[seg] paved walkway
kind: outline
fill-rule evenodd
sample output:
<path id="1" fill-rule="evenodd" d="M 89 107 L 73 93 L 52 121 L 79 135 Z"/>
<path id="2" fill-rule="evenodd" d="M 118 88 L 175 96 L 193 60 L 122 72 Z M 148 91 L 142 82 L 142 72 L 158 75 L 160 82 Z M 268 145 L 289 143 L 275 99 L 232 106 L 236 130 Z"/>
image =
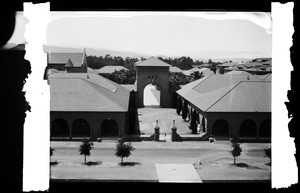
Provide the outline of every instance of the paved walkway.
<path id="1" fill-rule="evenodd" d="M 202 181 L 199 176 L 192 164 L 155 164 L 156 168 L 156 170 L 159 182 L 165 182 L 170 183 L 168 182 L 187 183 L 202 183 Z"/>
<path id="2" fill-rule="evenodd" d="M 180 136 L 181 135 L 191 134 L 191 130 L 188 128 L 189 124 L 188 122 L 183 121 L 181 116 L 176 114 L 176 109 L 170 108 L 138 108 L 138 117 L 140 129 L 141 134 L 153 134 L 154 132 L 154 128 L 156 125 L 156 117 L 158 120 L 158 124 L 160 128 L 160 132 L 162 135 L 167 134 L 171 134 L 171 128 L 173 124 L 173 119 L 175 119 L 175 125 L 177 128 L 177 132 Z"/>

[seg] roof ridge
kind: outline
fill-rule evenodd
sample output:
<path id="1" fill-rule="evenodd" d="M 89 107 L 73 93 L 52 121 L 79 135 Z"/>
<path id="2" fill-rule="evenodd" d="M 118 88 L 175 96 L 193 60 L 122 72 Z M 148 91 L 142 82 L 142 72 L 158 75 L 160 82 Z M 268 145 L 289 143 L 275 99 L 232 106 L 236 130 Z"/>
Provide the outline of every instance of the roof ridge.
<path id="1" fill-rule="evenodd" d="M 204 79 L 198 83 L 198 84 L 191 88 L 193 89 L 197 86 L 202 83 L 206 80 L 211 76 L 214 74 L 210 74 L 209 76 L 203 77 Z M 197 80 L 199 80 L 203 79 L 201 78 L 199 79 Z"/>
<path id="2" fill-rule="evenodd" d="M 209 107 L 204 111 L 207 111 L 208 110 L 223 98 L 230 92 L 235 88 L 242 82 L 244 81 L 239 81 L 237 84 L 230 89 L 229 90 L 228 92 L 227 92 L 215 102 Z M 245 82 L 247 82 L 246 80 Z"/>
<path id="3" fill-rule="evenodd" d="M 91 85 L 94 90 L 99 91 L 99 90 L 98 86 L 99 88 L 100 86 L 94 83 L 83 78 L 80 79 L 84 80 L 85 83 Z M 102 96 L 103 96 L 110 101 L 112 101 L 112 99 L 105 94 L 106 93 L 101 92 Z M 115 104 L 122 109 L 126 111 L 126 109 L 117 102 L 113 101 L 114 103 Z M 112 91 L 103 87 L 100 88 L 103 88 L 107 90 Z M 114 93 L 119 89 L 117 88 Z M 96 89 L 95 87 L 96 85 Z"/>

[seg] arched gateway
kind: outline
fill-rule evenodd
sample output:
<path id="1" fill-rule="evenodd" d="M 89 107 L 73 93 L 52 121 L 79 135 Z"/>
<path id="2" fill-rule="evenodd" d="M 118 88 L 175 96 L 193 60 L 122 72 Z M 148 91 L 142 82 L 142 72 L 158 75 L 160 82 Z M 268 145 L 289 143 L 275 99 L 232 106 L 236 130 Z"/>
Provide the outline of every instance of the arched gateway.
<path id="1" fill-rule="evenodd" d="M 136 71 L 137 89 L 136 97 L 137 107 L 139 107 L 137 108 L 144 107 L 143 101 L 144 97 L 144 89 L 147 85 L 151 83 L 158 86 L 161 90 L 160 91 L 160 107 L 164 108 L 168 108 L 172 107 L 172 94 L 169 89 L 169 78 L 170 74 L 169 69 L 171 65 L 168 64 L 154 57 L 150 57 L 149 59 L 139 62 L 135 64 Z"/>

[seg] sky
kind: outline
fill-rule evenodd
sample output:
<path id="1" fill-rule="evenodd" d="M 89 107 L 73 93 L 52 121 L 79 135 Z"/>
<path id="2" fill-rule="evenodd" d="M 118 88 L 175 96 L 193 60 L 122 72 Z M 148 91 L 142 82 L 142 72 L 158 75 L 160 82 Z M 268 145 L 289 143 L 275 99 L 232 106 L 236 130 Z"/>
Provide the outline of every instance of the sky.
<path id="1" fill-rule="evenodd" d="M 170 57 L 177 56 L 189 56 L 193 58 L 242 58 L 271 57 L 272 45 L 272 25 L 270 13 L 220 13 L 190 12 L 186 13 L 182 12 L 75 12 L 51 12 L 47 33 L 47 44 L 56 46 L 73 47 L 84 48 L 82 47 L 105 49 L 120 51 L 135 52 L 140 54 L 153 55 L 162 55 Z M 23 19 L 19 21 L 20 26 L 24 23 Z M 22 28 L 18 30 L 22 33 Z"/>

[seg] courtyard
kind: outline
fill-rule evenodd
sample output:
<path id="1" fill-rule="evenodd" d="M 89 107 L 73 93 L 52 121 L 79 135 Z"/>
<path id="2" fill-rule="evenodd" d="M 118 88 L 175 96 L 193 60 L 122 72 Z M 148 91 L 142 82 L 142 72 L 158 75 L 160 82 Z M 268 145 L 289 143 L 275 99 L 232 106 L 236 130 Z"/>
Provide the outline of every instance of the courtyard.
<path id="1" fill-rule="evenodd" d="M 81 142 L 55 142 L 51 141 L 51 147 L 55 148 L 54 154 L 51 158 L 51 174 L 50 178 L 53 180 L 81 180 L 116 181 L 136 182 L 140 181 L 145 182 L 162 182 L 166 181 L 173 182 L 177 182 L 178 176 L 187 175 L 179 182 L 194 182 L 195 176 L 199 178 L 199 183 L 222 182 L 270 182 L 271 168 L 268 164 L 270 160 L 264 156 L 264 148 L 271 145 L 268 143 L 248 143 L 242 144 L 243 151 L 241 156 L 237 158 L 237 165 L 233 165 L 233 157 L 228 153 L 231 149 L 230 142 L 226 141 L 219 141 L 214 143 L 210 143 L 206 141 L 198 142 L 131 142 L 135 149 L 130 157 L 124 159 L 125 165 L 120 165 L 120 159 L 114 155 L 116 142 L 94 143 L 94 148 L 87 160 L 90 165 L 83 165 L 83 156 L 79 155 L 78 148 Z M 181 170 L 187 166 L 193 173 L 191 177 L 188 170 Z M 176 171 L 183 174 L 171 175 L 168 174 Z"/>
<path id="2" fill-rule="evenodd" d="M 154 132 L 154 128 L 156 125 L 156 119 L 158 119 L 158 125 L 160 128 L 160 133 L 163 134 L 171 134 L 171 128 L 173 125 L 173 119 L 175 119 L 175 125 L 177 128 L 177 133 L 180 135 L 187 135 L 191 134 L 191 131 L 188 126 L 189 126 L 189 122 L 185 122 L 182 118 L 181 115 L 177 115 L 176 110 L 177 109 L 169 108 L 165 108 L 147 107 L 145 108 L 139 108 L 138 111 L 138 117 L 140 130 L 141 134 L 153 134 Z"/>

